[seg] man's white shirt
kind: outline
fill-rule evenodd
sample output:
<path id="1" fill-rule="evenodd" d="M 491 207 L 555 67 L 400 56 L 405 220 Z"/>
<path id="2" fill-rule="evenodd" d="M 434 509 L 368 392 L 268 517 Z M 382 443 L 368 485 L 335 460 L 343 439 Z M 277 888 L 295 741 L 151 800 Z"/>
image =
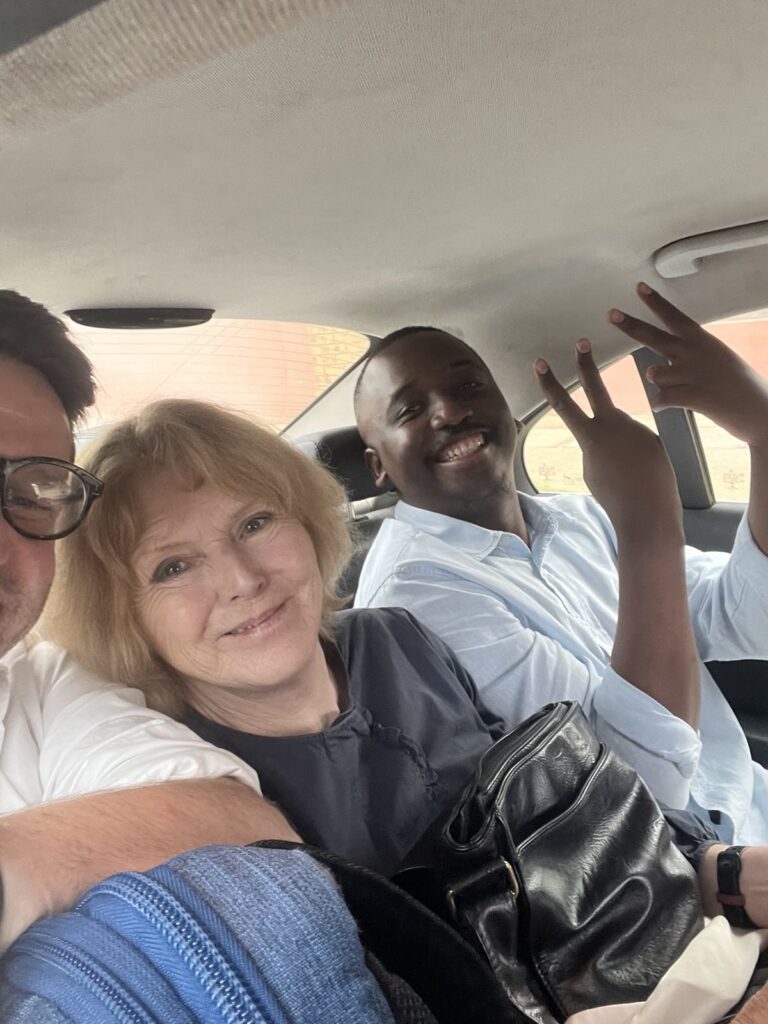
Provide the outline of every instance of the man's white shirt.
<path id="1" fill-rule="evenodd" d="M 0 662 L 0 815 L 40 804 L 99 791 L 178 780 L 233 776 L 260 792 L 257 774 L 236 756 L 211 746 L 181 724 L 147 707 L 142 694 L 137 689 L 108 683 L 79 666 L 64 651 L 51 644 L 20 642 Z"/>
<path id="2" fill-rule="evenodd" d="M 550 700 L 577 700 L 584 708 L 601 738 L 636 768 L 658 799 L 674 807 L 720 812 L 723 818 L 718 830 L 725 842 L 768 843 L 768 772 L 752 762 L 744 732 L 705 667 L 701 664 L 702 703 L 699 733 L 620 676 L 609 666 L 618 613 L 618 582 L 615 533 L 604 511 L 590 497 L 573 495 L 537 497 L 519 495 L 530 536 L 530 548 L 521 538 L 399 503 L 393 519 L 385 520 L 363 565 L 355 606 L 400 606 L 409 610 L 449 644 L 473 677 L 484 702 L 512 728 Z M 768 659 L 768 560 L 753 542 L 746 518 L 740 524 L 732 555 L 686 548 L 687 590 L 700 660 Z"/>

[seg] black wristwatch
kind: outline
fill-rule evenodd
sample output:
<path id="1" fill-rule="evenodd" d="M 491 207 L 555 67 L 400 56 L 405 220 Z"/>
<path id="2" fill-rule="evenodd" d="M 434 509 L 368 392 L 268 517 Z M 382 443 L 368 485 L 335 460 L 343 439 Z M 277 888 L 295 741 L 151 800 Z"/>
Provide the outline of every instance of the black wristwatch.
<path id="1" fill-rule="evenodd" d="M 740 876 L 742 868 L 741 856 L 744 846 L 734 846 L 726 849 L 719 854 L 717 860 L 717 883 L 718 887 L 717 900 L 722 906 L 724 915 L 729 923 L 734 927 L 743 928 L 752 928 L 756 927 L 745 910 L 745 897 L 741 894 L 740 883 Z"/>

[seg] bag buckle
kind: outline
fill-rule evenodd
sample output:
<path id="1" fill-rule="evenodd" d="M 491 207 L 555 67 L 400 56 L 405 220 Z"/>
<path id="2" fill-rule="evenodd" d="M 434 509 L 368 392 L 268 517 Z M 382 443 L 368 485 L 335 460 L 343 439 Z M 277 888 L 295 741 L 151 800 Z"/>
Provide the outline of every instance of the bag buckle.
<path id="1" fill-rule="evenodd" d="M 458 909 L 456 903 L 457 898 L 476 888 L 487 888 L 489 880 L 500 871 L 505 884 L 508 888 L 513 902 L 517 900 L 520 892 L 520 885 L 519 880 L 511 863 L 501 857 L 496 864 L 482 869 L 465 878 L 446 890 L 446 900 L 450 913 L 454 920 L 458 922 Z"/>

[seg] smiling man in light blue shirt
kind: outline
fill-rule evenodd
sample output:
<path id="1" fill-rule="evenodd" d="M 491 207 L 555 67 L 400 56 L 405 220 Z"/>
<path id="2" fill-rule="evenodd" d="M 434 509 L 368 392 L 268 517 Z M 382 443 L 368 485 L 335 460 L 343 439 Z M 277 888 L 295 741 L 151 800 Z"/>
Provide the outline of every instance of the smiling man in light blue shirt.
<path id="1" fill-rule="evenodd" d="M 600 736 L 638 770 L 660 800 L 704 813 L 714 811 L 724 842 L 768 842 L 768 773 L 752 763 L 745 735 L 702 662 L 768 656 L 768 387 L 733 352 L 642 284 L 637 293 L 670 329 L 666 332 L 614 310 L 610 319 L 629 336 L 666 356 L 669 365 L 653 368 L 657 409 L 680 404 L 704 413 L 751 446 L 752 496 L 731 555 L 699 552 L 684 546 L 680 505 L 673 474 L 656 436 L 613 407 L 602 385 L 586 342 L 579 342 L 576 361 L 595 415 L 591 418 L 579 410 L 541 360 L 536 369 L 544 391 L 584 450 L 585 475 L 596 499 L 565 494 L 544 498 L 517 494 L 511 472 L 517 427 L 488 369 L 472 349 L 440 330 L 417 328 L 391 335 L 363 369 L 356 395 L 358 424 L 368 446 L 367 459 L 378 484 L 389 480 L 402 496 L 392 520 L 384 522 L 363 568 L 356 604 L 406 607 L 444 638 L 470 671 L 487 705 L 512 727 L 549 700 L 576 699 L 584 706 Z"/>

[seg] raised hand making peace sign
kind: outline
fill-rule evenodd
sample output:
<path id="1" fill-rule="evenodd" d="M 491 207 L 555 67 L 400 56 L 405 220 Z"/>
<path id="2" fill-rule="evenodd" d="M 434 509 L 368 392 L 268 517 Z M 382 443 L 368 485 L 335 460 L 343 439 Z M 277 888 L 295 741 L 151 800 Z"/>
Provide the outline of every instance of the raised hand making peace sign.
<path id="1" fill-rule="evenodd" d="M 609 320 L 628 336 L 666 358 L 668 365 L 654 365 L 647 370 L 647 377 L 660 391 L 651 401 L 656 411 L 673 407 L 684 407 L 706 415 L 721 427 L 751 446 L 768 442 L 768 384 L 730 348 L 644 283 L 637 285 L 637 295 L 669 330 L 664 330 L 616 309 L 610 311 Z"/>
<path id="2" fill-rule="evenodd" d="M 582 410 L 555 377 L 544 359 L 536 360 L 535 369 L 545 396 L 574 436 L 582 449 L 584 478 L 592 493 L 606 511 L 619 534 L 635 525 L 643 533 L 656 527 L 674 532 L 675 525 L 681 528 L 681 509 L 675 476 L 663 446 L 655 433 L 615 406 L 605 387 L 593 358 L 589 341 L 581 338 L 576 347 L 578 374 L 593 413 L 592 418 Z"/>

